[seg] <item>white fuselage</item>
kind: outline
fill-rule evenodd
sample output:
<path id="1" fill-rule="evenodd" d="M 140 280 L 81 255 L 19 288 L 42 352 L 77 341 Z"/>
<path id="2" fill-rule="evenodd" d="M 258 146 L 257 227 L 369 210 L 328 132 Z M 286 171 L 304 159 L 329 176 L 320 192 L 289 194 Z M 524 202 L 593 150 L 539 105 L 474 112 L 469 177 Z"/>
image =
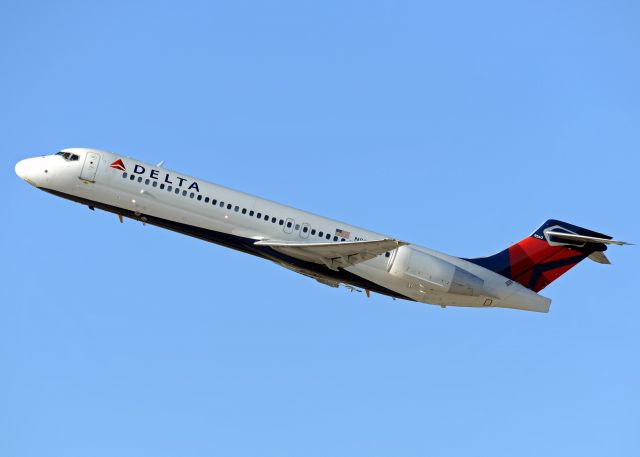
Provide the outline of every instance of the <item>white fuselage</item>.
<path id="1" fill-rule="evenodd" d="M 83 148 L 63 149 L 72 160 L 58 154 L 23 160 L 16 165 L 16 173 L 34 186 L 71 200 L 119 214 L 264 257 L 329 285 L 336 286 L 341 283 L 379 292 L 391 296 L 444 306 L 489 307 L 502 307 L 545 312 L 549 309 L 550 300 L 494 272 L 462 259 L 412 244 L 408 244 L 370 259 L 345 268 L 335 269 L 284 255 L 269 248 L 254 245 L 255 241 L 271 240 L 300 243 L 336 243 L 389 239 L 385 235 L 323 217 L 156 166 L 108 152 Z"/>

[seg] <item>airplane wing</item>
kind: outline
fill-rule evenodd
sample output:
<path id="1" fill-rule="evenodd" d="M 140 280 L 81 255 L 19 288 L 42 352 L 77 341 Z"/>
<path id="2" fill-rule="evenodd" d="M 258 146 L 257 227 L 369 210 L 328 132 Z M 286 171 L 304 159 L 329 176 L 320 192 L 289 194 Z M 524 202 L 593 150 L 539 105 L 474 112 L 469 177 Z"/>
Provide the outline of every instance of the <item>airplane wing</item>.
<path id="1" fill-rule="evenodd" d="M 368 260 L 409 243 L 391 239 L 382 239 L 373 241 L 362 241 L 327 243 L 303 243 L 269 240 L 256 241 L 255 245 L 260 246 L 267 246 L 277 251 L 302 260 L 317 263 L 324 264 L 329 268 L 333 270 L 338 270 L 338 268 L 345 268 Z"/>

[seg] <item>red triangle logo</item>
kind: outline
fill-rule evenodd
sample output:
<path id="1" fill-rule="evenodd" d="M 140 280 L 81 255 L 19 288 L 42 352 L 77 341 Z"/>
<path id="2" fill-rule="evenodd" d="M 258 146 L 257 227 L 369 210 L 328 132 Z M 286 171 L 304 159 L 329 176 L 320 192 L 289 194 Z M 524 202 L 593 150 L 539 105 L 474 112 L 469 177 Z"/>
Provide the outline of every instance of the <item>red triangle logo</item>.
<path id="1" fill-rule="evenodd" d="M 115 169 L 118 169 L 122 171 L 126 171 L 126 168 L 122 160 L 121 159 L 117 159 L 119 160 L 114 161 L 110 166 Z"/>

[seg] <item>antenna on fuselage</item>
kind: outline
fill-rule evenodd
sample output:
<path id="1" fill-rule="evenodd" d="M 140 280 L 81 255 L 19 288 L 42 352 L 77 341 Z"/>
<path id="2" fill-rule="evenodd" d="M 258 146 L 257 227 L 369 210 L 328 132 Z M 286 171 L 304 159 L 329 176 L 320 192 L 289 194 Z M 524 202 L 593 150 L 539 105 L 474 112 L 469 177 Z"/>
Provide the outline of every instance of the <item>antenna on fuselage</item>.
<path id="1" fill-rule="evenodd" d="M 161 160 L 156 166 L 159 168 L 161 168 L 163 165 L 165 161 L 163 160 Z"/>

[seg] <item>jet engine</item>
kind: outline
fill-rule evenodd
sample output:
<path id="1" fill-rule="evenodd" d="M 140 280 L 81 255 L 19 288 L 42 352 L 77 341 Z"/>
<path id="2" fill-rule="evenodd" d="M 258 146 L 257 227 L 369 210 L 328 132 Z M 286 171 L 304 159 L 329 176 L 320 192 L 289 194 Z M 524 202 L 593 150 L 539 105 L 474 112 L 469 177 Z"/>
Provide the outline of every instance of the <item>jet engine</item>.
<path id="1" fill-rule="evenodd" d="M 418 287 L 423 290 L 429 290 L 440 293 L 447 293 L 471 296 L 478 296 L 483 292 L 484 280 L 444 260 L 424 252 L 415 249 L 409 246 L 399 248 L 390 270 L 391 275 L 407 279 L 414 287 Z"/>

